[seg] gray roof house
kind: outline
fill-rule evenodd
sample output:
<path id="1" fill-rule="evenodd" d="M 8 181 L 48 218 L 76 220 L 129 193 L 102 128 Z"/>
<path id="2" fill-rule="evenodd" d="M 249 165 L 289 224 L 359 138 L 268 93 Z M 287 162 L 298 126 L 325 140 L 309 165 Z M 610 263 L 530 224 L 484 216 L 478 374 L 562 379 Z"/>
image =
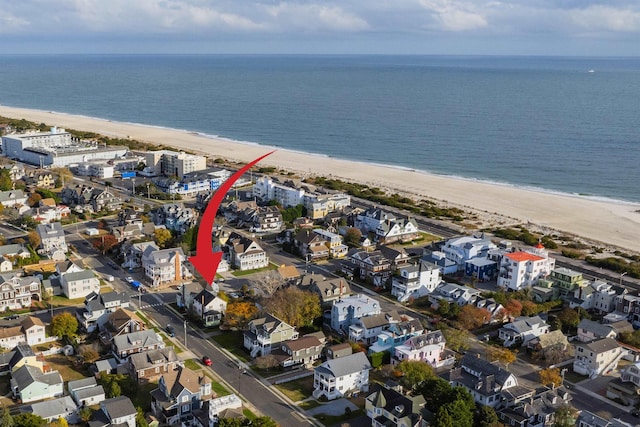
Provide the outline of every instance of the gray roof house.
<path id="1" fill-rule="evenodd" d="M 66 257 L 65 255 L 68 250 L 65 238 L 64 230 L 59 222 L 53 222 L 55 223 L 40 224 L 36 227 L 36 231 L 41 239 L 41 246 L 44 253 L 52 259 L 60 261 L 64 260 Z"/>
<path id="2" fill-rule="evenodd" d="M 86 296 L 84 303 L 84 308 L 76 311 L 76 316 L 78 319 L 81 327 L 90 333 L 94 331 L 98 328 L 102 329 L 108 320 L 110 314 L 116 311 L 120 308 L 129 308 L 129 299 L 125 293 L 111 292 L 100 294 L 93 292 Z"/>
<path id="3" fill-rule="evenodd" d="M 25 195 L 23 190 L 17 189 L 19 190 L 0 191 L 0 203 L 5 207 L 12 207 L 18 205 L 25 205 L 27 202 L 27 196 Z"/>
<path id="4" fill-rule="evenodd" d="M 163 341 L 161 336 L 153 330 L 144 330 L 114 337 L 112 344 L 113 353 L 117 358 L 124 359 L 135 353 L 153 349 L 160 349 L 165 347 L 164 341 Z"/>
<path id="5" fill-rule="evenodd" d="M 86 296 L 93 292 L 98 293 L 100 292 L 100 281 L 95 275 L 92 270 L 83 270 L 76 272 L 71 272 L 61 275 L 61 279 L 60 281 L 64 295 L 71 299 L 81 298 Z"/>
<path id="6" fill-rule="evenodd" d="M 65 396 L 55 399 L 26 405 L 21 408 L 21 412 L 32 413 L 44 418 L 48 423 L 62 418 L 66 419 L 69 423 L 77 423 L 79 420 L 77 413 L 77 406 L 70 396 Z"/>
<path id="7" fill-rule="evenodd" d="M 94 411 L 93 420 L 89 422 L 89 427 L 136 427 L 136 423 L 135 419 L 137 412 L 130 398 L 126 396 L 118 396 L 118 397 L 107 399 L 101 402 L 100 403 L 100 411 Z"/>
<path id="8" fill-rule="evenodd" d="M 296 365 L 310 365 L 321 357 L 324 345 L 318 337 L 312 335 L 308 336 L 304 336 L 295 340 L 289 340 L 282 342 L 279 349 L 272 350 L 272 354 L 278 361 L 282 367 L 288 367 Z"/>
<path id="9" fill-rule="evenodd" d="M 419 426 L 422 419 L 428 419 L 429 415 L 429 411 L 425 409 L 426 401 L 422 395 L 412 396 L 407 396 L 391 388 L 383 387 L 367 396 L 365 402 L 365 408 L 367 416 L 371 419 L 372 425 L 382 425 L 390 427 L 409 426 Z"/>
<path id="10" fill-rule="evenodd" d="M 145 381 L 151 381 L 156 379 L 165 373 L 184 366 L 184 363 L 177 356 L 173 347 L 166 347 L 161 349 L 153 349 L 133 354 L 129 357 L 128 366 L 132 377 L 140 382 Z"/>
<path id="11" fill-rule="evenodd" d="M 97 384 L 95 377 L 88 377 L 82 379 L 68 382 L 67 387 L 69 394 L 79 406 L 89 406 L 98 404 L 106 398 L 105 392 L 102 386 Z"/>
<path id="12" fill-rule="evenodd" d="M 27 403 L 54 397 L 58 397 L 64 394 L 63 386 L 64 382 L 58 371 L 43 373 L 39 368 L 28 365 L 24 365 L 12 373 L 11 384 L 11 388 L 14 395 L 20 399 L 23 403 Z"/>
<path id="13" fill-rule="evenodd" d="M 477 354 L 467 353 L 464 357 L 460 366 L 451 370 L 446 377 L 452 386 L 461 386 L 468 390 L 476 402 L 480 404 L 495 407 L 501 400 L 501 393 L 505 390 L 518 386 L 517 378 L 511 373 L 481 358 Z"/>
<path id="14" fill-rule="evenodd" d="M 348 356 L 328 360 L 314 369 L 314 387 L 313 396 L 317 399 L 324 395 L 329 400 L 331 400 L 350 395 L 368 391 L 369 387 L 369 372 L 372 367 L 364 353 L 359 352 Z"/>

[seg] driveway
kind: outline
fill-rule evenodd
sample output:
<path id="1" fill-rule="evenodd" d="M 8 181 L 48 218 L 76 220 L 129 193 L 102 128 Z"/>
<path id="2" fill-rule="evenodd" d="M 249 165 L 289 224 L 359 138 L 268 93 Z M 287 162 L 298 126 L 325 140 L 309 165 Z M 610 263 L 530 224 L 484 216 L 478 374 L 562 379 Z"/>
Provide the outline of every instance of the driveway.
<path id="1" fill-rule="evenodd" d="M 358 410 L 357 406 L 345 398 L 341 398 L 336 400 L 325 403 L 321 403 L 321 405 L 317 407 L 310 409 L 306 411 L 309 415 L 315 416 L 321 414 L 332 415 L 336 416 L 345 414 L 346 408 L 350 408 L 353 411 Z"/>

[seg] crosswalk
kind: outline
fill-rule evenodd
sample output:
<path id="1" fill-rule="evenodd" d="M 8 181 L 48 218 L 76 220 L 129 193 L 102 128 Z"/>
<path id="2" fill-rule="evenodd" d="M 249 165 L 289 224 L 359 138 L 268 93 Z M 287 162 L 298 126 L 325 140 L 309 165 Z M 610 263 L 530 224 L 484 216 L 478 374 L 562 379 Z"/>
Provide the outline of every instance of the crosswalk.
<path id="1" fill-rule="evenodd" d="M 156 307 L 164 306 L 164 303 L 157 303 L 153 304 L 145 304 L 141 306 L 138 307 L 138 309 L 145 309 L 149 308 Z"/>

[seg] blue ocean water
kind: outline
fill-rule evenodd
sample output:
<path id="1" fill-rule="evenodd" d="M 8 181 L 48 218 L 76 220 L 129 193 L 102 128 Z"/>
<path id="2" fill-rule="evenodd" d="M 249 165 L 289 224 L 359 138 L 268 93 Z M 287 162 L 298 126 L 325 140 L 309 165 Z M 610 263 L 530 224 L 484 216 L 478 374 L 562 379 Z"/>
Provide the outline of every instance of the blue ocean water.
<path id="1" fill-rule="evenodd" d="M 0 104 L 181 129 L 243 141 L 349 159 L 423 170 L 434 173 L 594 197 L 640 202 L 638 163 L 640 156 L 640 58 L 475 57 L 421 56 L 211 56 L 170 55 L 164 56 L 92 55 L 88 56 L 26 55 L 0 57 Z"/>

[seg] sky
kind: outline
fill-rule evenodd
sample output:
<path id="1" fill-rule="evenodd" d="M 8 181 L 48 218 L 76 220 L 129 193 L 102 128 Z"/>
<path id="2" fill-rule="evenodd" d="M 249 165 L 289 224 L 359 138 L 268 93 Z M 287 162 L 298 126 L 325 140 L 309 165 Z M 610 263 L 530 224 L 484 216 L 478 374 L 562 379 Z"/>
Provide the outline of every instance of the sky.
<path id="1" fill-rule="evenodd" d="M 299 0 L 0 0 L 0 54 L 17 53 L 156 53 L 293 54 L 391 54 L 629 56 L 640 56 L 640 0 Z"/>

